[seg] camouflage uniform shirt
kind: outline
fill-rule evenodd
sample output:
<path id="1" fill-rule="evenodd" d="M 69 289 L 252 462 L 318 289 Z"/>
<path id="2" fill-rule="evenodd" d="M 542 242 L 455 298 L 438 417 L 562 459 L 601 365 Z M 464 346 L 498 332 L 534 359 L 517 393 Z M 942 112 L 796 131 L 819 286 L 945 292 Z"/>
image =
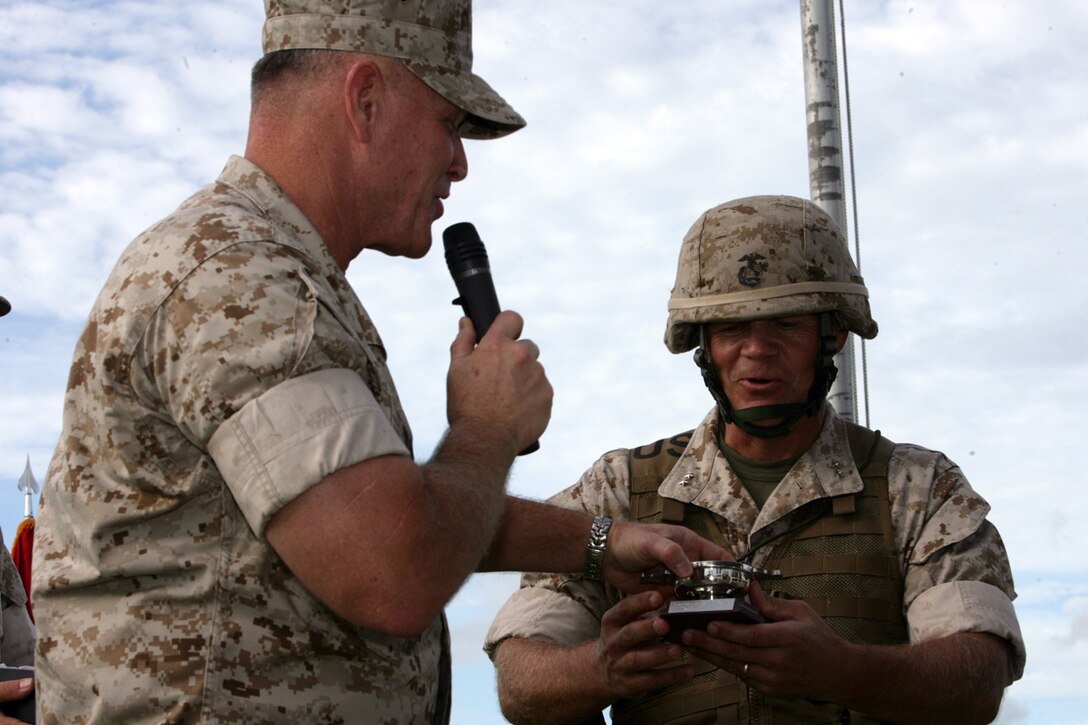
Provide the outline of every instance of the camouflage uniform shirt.
<path id="1" fill-rule="evenodd" d="M 903 607 L 912 643 L 961 632 L 989 632 L 1009 641 L 1014 657 L 1014 678 L 1022 675 L 1025 658 L 1024 644 L 1012 603 L 1015 594 L 1006 552 L 996 529 L 985 519 L 990 506 L 971 488 L 958 467 L 941 454 L 914 445 L 896 445 L 889 464 L 889 494 L 892 523 L 905 577 Z M 711 512 L 728 546 L 737 558 L 748 555 L 751 537 L 781 524 L 787 514 L 815 499 L 857 492 L 864 487 L 848 444 L 845 424 L 828 405 L 825 423 L 817 441 L 793 466 L 760 511 L 717 447 L 718 411 L 714 408 L 696 430 L 674 468 L 657 489 L 660 496 L 694 504 Z M 543 637 L 570 645 L 598 637 L 601 617 L 620 597 L 611 587 L 569 576 L 526 574 L 521 588 L 505 603 L 492 624 L 484 646 L 490 655 L 505 637 Z M 606 452 L 575 485 L 550 498 L 551 503 L 626 520 L 630 515 L 628 449 Z M 771 543 L 753 552 L 751 563 L 761 567 L 775 545 Z"/>
<path id="2" fill-rule="evenodd" d="M 328 610 L 289 571 L 263 537 L 267 522 L 280 508 L 338 469 L 379 455 L 411 455 L 411 434 L 385 362 L 385 352 L 373 324 L 314 228 L 267 175 L 243 158 L 232 157 L 220 177 L 128 246 L 96 301 L 75 352 L 65 404 L 62 434 L 47 477 L 34 552 L 34 604 L 38 625 L 39 723 L 112 723 L 427 722 L 443 714 L 447 630 L 441 617 L 419 638 L 396 638 L 355 626 Z"/>

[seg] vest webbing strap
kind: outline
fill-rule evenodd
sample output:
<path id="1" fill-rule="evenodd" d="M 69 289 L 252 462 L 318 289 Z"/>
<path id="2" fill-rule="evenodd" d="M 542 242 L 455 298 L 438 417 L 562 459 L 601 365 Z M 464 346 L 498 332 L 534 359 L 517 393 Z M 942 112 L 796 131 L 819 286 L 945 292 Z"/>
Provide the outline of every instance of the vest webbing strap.
<path id="1" fill-rule="evenodd" d="M 806 601 L 821 618 L 839 617 L 844 618 L 865 619 L 894 624 L 900 623 L 902 619 L 900 607 L 893 603 L 870 599 L 862 599 L 846 596 L 817 599 L 806 599 Z"/>
<path id="2" fill-rule="evenodd" d="M 886 556 L 876 555 L 841 555 L 820 557 L 816 556 L 795 556 L 780 562 L 778 568 L 785 577 L 813 575 L 823 573 L 829 569 L 835 571 L 851 571 L 861 574 L 875 576 L 892 576 L 898 574 L 898 568 L 889 562 Z"/>
<path id="3" fill-rule="evenodd" d="M 856 500 L 857 494 L 849 494 L 848 498 L 855 502 L 854 507 L 844 512 L 835 512 L 832 503 L 832 517 L 819 519 L 809 526 L 803 534 L 798 535 L 798 539 L 837 535 L 860 534 L 882 534 L 883 529 L 879 520 L 864 519 L 849 519 L 845 517 L 856 512 Z"/>

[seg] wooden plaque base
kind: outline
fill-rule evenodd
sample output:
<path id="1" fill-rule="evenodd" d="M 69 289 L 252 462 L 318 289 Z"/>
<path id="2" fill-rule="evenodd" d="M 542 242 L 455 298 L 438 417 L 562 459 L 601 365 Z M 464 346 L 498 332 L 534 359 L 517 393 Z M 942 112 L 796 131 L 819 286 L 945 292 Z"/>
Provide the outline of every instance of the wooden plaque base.
<path id="1" fill-rule="evenodd" d="M 672 641 L 678 641 L 683 630 L 688 629 L 704 629 L 711 621 L 726 621 L 744 623 L 765 623 L 765 619 L 754 606 L 742 598 L 728 598 L 724 599 L 678 600 L 671 601 L 663 617 L 671 626 L 666 638 Z"/>

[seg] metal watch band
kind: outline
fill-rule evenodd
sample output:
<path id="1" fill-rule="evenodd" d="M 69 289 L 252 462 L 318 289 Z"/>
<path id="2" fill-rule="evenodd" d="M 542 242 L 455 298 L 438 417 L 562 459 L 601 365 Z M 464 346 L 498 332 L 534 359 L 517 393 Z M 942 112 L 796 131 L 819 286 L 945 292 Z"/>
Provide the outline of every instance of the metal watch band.
<path id="1" fill-rule="evenodd" d="M 610 517 L 602 516 L 596 516 L 591 527 L 586 552 L 583 578 L 588 580 L 599 581 L 601 577 L 604 557 L 607 545 L 608 535 L 613 522 Z"/>

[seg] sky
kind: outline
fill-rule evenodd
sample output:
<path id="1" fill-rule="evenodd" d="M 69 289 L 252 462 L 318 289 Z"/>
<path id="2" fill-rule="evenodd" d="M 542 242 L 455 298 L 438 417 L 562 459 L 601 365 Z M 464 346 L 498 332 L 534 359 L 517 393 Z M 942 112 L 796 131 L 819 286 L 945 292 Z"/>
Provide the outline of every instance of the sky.
<path id="1" fill-rule="evenodd" d="M 1082 458 L 1088 402 L 1088 289 L 1082 273 L 1088 266 L 1088 6 L 1079 0 L 846 1 L 846 33 L 856 224 L 849 224 L 880 331 L 856 365 L 863 421 L 897 441 L 945 451 L 990 503 L 1013 566 L 1028 660 L 1024 677 L 1008 689 L 998 723 L 1088 723 L 1088 562 L 1088 496 Z M 434 237 L 450 223 L 472 221 L 486 243 L 501 304 L 522 313 L 556 392 L 552 418 L 538 452 L 517 460 L 508 487 L 516 494 L 541 499 L 568 485 L 607 449 L 636 446 L 695 426 L 712 404 L 689 355 L 672 356 L 661 342 L 680 240 L 702 211 L 733 198 L 757 194 L 809 195 L 800 3 L 786 0 L 596 0 L 477 0 L 474 11 L 475 69 L 527 119 L 527 128 L 503 140 L 467 142 L 469 177 L 454 188 Z M 89 307 L 120 252 L 132 238 L 218 174 L 230 154 L 245 150 L 249 69 L 260 56 L 260 0 L 38 0 L 0 0 L 0 292 L 14 308 L 0 323 L 0 525 L 9 546 L 25 504 L 16 484 L 28 460 L 42 482 L 57 438 L 70 356 Z M 347 275 L 381 331 L 421 458 L 427 457 L 445 428 L 445 371 L 459 313 L 439 246 L 423 260 L 393 259 L 368 251 L 355 260 Z M 491 665 L 479 647 L 491 618 L 518 582 L 512 573 L 473 576 L 449 606 L 455 660 L 453 720 L 458 723 L 500 723 Z"/>

